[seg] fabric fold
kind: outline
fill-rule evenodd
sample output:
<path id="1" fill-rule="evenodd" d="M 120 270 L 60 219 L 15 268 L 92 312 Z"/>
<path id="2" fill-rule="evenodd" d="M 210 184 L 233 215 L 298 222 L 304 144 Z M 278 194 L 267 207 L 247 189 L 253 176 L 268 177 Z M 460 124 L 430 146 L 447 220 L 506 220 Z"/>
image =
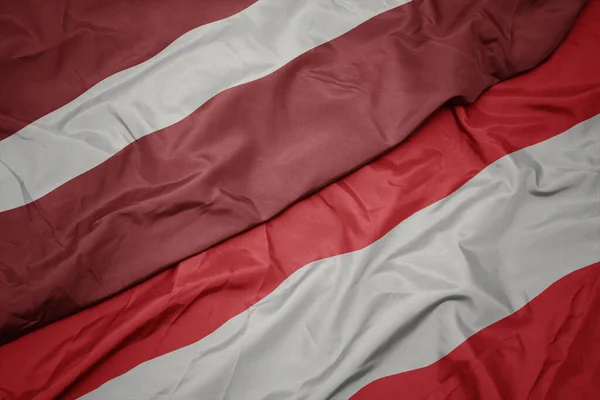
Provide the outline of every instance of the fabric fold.
<path id="1" fill-rule="evenodd" d="M 190 115 L 172 125 L 138 139 L 99 164 L 65 182 L 51 180 L 74 165 L 87 165 L 89 157 L 70 141 L 65 154 L 47 151 L 55 144 L 39 132 L 27 141 L 18 141 L 19 133 L 0 142 L 0 156 L 24 181 L 35 202 L 0 213 L 0 270 L 5 277 L 0 288 L 0 340 L 5 343 L 31 330 L 71 314 L 135 284 L 188 257 L 276 215 L 291 204 L 370 161 L 402 141 L 434 111 L 451 99 L 469 102 L 494 83 L 534 67 L 554 50 L 570 27 L 585 1 L 530 1 L 455 0 L 443 2 L 420 0 L 383 12 L 332 41 L 318 34 L 319 25 L 310 26 L 300 39 L 326 41 L 260 79 L 221 92 Z M 68 129 L 80 129 L 86 136 L 103 124 L 101 120 L 79 120 Z M 332 26 L 352 16 L 348 10 L 340 8 L 339 15 L 326 7 Z M 296 4 L 288 19 L 317 3 Z M 370 3 L 358 2 L 375 15 L 384 10 Z M 123 119 L 125 124 L 144 124 L 148 121 Z M 149 96 L 139 103 L 140 110 L 151 104 Z M 43 157 L 24 157 L 43 148 Z M 181 104 L 165 105 L 177 109 Z M 17 140 L 19 147 L 9 147 Z"/>

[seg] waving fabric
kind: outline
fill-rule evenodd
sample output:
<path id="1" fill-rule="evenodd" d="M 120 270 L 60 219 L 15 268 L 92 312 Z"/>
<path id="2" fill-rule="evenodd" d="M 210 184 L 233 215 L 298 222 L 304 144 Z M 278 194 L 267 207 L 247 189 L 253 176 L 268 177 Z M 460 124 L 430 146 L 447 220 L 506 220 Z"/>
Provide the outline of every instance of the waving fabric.
<path id="1" fill-rule="evenodd" d="M 85 0 L 40 6 L 38 14 L 21 2 L 4 6 L 0 33 L 12 39 L 0 42 L 2 92 L 0 99 L 0 335 L 0 399 L 452 399 L 598 398 L 600 223 L 600 2 L 448 0 L 443 1 L 277 0 L 202 2 L 101 2 Z M 12 104 L 5 88 L 23 87 Z"/>
<path id="2" fill-rule="evenodd" d="M 351 171 L 402 141 L 435 110 L 449 101 L 470 102 L 491 85 L 535 66 L 553 51 L 569 29 L 585 1 L 513 1 L 471 0 L 432 1 L 345 1 L 313 0 L 308 2 L 261 0 L 233 16 L 190 30 L 147 61 L 109 76 L 76 98 L 0 141 L 0 227 L 0 265 L 3 278 L 0 290 L 0 336 L 3 342 L 95 303 L 149 277 L 183 259 L 270 218 L 295 201 Z M 53 68 L 72 68 L 67 53 Z"/>

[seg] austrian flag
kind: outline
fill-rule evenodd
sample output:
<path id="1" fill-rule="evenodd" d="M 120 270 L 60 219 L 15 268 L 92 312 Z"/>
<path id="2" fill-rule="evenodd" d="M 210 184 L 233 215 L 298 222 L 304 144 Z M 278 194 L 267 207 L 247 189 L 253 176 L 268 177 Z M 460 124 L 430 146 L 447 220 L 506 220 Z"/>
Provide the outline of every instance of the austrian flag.
<path id="1" fill-rule="evenodd" d="M 507 400 L 600 398 L 600 0 L 0 0 L 0 399 L 198 399 L 202 400 L 349 399 Z"/>

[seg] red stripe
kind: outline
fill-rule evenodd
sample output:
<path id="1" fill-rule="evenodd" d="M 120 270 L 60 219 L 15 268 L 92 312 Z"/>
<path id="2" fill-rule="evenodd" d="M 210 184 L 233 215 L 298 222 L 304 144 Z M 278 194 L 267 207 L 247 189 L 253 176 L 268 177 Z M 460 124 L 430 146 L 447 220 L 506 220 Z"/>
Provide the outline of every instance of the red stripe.
<path id="1" fill-rule="evenodd" d="M 21 129 L 28 124 L 74 99 L 106 77 L 145 61 L 158 53 L 174 40 L 191 29 L 232 15 L 251 5 L 257 0 L 155 0 L 135 1 L 105 0 L 56 0 L 48 1 L 26 0 L 13 1 L 5 0 L 0 8 L 0 72 L 2 90 L 0 90 L 0 140 Z"/>
<path id="2" fill-rule="evenodd" d="M 144 138 L 96 168 L 32 204 L 0 214 L 0 226 L 11 227 L 1 232 L 0 253 L 8 283 L 0 288 L 0 339 L 9 340 L 24 332 L 77 311 L 146 278 L 183 259 L 267 219 L 291 203 L 356 168 L 401 141 L 432 112 L 449 99 L 473 100 L 490 84 L 533 66 L 559 42 L 583 2 L 555 0 L 545 2 L 513 0 L 501 4 L 494 0 L 419 0 L 380 15 L 345 35 L 302 56 L 266 78 L 222 93 L 188 118 L 168 128 Z M 596 53 L 580 54 L 579 62 L 593 63 Z M 498 25 L 513 27 L 510 33 L 498 31 Z"/>
<path id="3" fill-rule="evenodd" d="M 52 398 L 61 393 L 70 398 L 83 394 L 144 361 L 194 342 L 209 334 L 226 321 L 272 291 L 283 279 L 308 262 L 364 247 L 388 231 L 406 217 L 452 192 L 486 166 L 505 154 L 549 138 L 600 111 L 600 54 L 594 51 L 600 38 L 600 28 L 595 22 L 600 16 L 600 1 L 594 0 L 589 5 L 564 44 L 546 63 L 532 72 L 498 85 L 487 92 L 471 107 L 442 110 L 405 143 L 377 161 L 294 206 L 274 220 L 211 249 L 97 306 L 44 328 L 0 348 L 0 360 L 15 360 L 9 364 L 0 364 L 0 385 L 10 398 L 35 398 Z"/>
<path id="4" fill-rule="evenodd" d="M 595 399 L 600 398 L 600 320 L 600 264 L 595 264 L 584 269 L 577 271 L 558 281 L 516 313 L 492 325 L 473 336 L 441 360 L 427 367 L 388 377 L 373 382 L 353 396 L 352 400 L 393 399 L 464 400 L 484 399 L 489 400 L 516 399 Z"/>

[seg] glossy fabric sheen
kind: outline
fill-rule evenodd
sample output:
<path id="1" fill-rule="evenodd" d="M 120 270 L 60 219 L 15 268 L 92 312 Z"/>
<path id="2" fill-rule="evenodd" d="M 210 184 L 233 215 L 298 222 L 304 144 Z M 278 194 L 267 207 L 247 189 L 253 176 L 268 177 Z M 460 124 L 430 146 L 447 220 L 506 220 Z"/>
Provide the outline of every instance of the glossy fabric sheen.
<path id="1" fill-rule="evenodd" d="M 75 399 L 143 362 L 198 341 L 273 291 L 285 278 L 312 261 L 359 249 L 369 245 L 413 213 L 453 192 L 485 167 L 504 155 L 552 137 L 600 112 L 600 53 L 595 52 L 600 36 L 600 1 L 594 0 L 586 7 L 562 45 L 545 63 L 530 72 L 492 87 L 471 106 L 443 108 L 406 141 L 382 157 L 298 203 L 276 218 L 186 260 L 178 265 L 97 305 L 31 333 L 0 348 L 0 359 L 20 360 L 9 365 L 0 363 L 0 391 L 9 398 L 36 399 Z M 527 358 L 532 352 L 520 353 Z"/>
<path id="2" fill-rule="evenodd" d="M 9 283 L 0 293 L 0 339 L 6 341 L 96 302 L 218 242 L 270 218 L 289 204 L 360 166 L 401 141 L 441 105 L 450 99 L 472 101 L 489 85 L 535 65 L 559 43 L 584 2 L 514 2 L 499 5 L 494 1 L 454 0 L 441 3 L 418 1 L 383 13 L 337 39 L 304 54 L 265 78 L 225 91 L 179 123 L 141 139 L 93 169 L 26 206 L 0 213 L 0 225 L 12 227 L 1 234 L 2 267 Z M 155 126 L 142 121 L 134 120 L 133 126 Z M 497 28 L 504 25 L 512 27 L 510 34 Z"/>
<path id="3" fill-rule="evenodd" d="M 489 400 L 526 399 L 560 400 L 569 399 L 597 399 L 600 394 L 600 381 L 597 376 L 600 348 L 600 287 L 600 262 L 562 278 L 514 314 L 475 334 L 445 357 L 429 366 L 377 380 L 359 391 L 351 400 L 395 399 L 464 400 L 484 399 Z"/>
<path id="4" fill-rule="evenodd" d="M 36 200 L 73 178 L 97 166 L 137 139 L 178 122 L 190 114 L 210 98 L 227 89 L 262 77 L 274 71 L 301 54 L 344 33 L 370 18 L 408 0 L 365 0 L 351 1 L 311 0 L 300 2 L 293 0 L 261 0 L 234 16 L 195 29 L 180 37 L 157 55 L 144 63 L 120 72 L 105 79 L 68 104 L 45 116 L 0 142 L 0 185 L 2 192 L 0 199 L 0 211 L 12 209 Z"/>
<path id="5" fill-rule="evenodd" d="M 155 399 L 167 396 L 172 399 L 233 399 L 246 398 L 345 399 L 370 382 L 387 375 L 423 367 L 438 360 L 476 332 L 516 311 L 556 281 L 575 270 L 600 261 L 600 117 L 595 117 L 554 138 L 504 157 L 488 167 L 450 196 L 420 211 L 404 221 L 378 241 L 363 249 L 309 264 L 284 281 L 275 291 L 198 343 L 149 361 L 82 398 L 89 399 L 124 398 Z"/>
<path id="6" fill-rule="evenodd" d="M 230 16 L 253 4 L 256 0 L 155 0 L 133 1 L 109 0 L 55 0 L 51 1 L 23 0 L 16 1 L 4 0 L 0 9 L 0 73 L 2 89 L 0 93 L 0 139 L 4 139 L 38 119 L 71 101 L 102 80 L 115 73 L 134 66 L 151 58 L 184 33 L 199 26 Z"/>

